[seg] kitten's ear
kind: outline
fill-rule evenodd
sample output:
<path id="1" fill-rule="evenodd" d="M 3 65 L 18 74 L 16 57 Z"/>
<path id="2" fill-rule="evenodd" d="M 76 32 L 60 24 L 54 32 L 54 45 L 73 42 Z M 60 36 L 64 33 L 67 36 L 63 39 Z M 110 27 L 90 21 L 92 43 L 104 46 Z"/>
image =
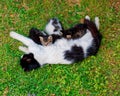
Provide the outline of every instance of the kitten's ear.
<path id="1" fill-rule="evenodd" d="M 48 40 L 52 41 L 54 39 L 52 38 L 54 37 L 50 36 L 49 35 Z"/>
<path id="2" fill-rule="evenodd" d="M 43 37 L 41 36 L 39 36 L 40 41 L 43 41 Z"/>

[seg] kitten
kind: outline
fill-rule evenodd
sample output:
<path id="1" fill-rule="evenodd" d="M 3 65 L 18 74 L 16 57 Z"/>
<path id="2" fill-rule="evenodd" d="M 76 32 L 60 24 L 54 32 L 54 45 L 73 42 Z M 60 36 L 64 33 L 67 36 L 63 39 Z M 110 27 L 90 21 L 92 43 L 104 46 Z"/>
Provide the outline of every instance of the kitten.
<path id="1" fill-rule="evenodd" d="M 45 46 L 52 44 L 53 44 L 56 40 L 61 38 L 61 36 L 56 34 L 53 34 L 49 35 L 44 33 L 46 32 L 41 32 L 39 29 L 35 28 L 31 28 L 29 32 L 29 36 L 35 43 Z"/>
<path id="2" fill-rule="evenodd" d="M 79 62 L 83 60 L 89 56 L 94 55 L 98 52 L 100 46 L 101 40 L 101 34 L 99 32 L 99 18 L 96 17 L 95 19 L 95 23 L 88 18 L 86 15 L 84 23 L 87 25 L 86 33 L 80 38 L 79 38 L 68 40 L 65 38 L 58 39 L 55 43 L 50 46 L 43 47 L 43 46 L 37 44 L 31 40 L 31 39 L 14 32 L 10 32 L 10 36 L 13 38 L 18 40 L 19 41 L 20 41 L 27 46 L 26 48 L 22 47 L 19 47 L 19 51 L 20 50 L 29 55 L 31 53 L 32 53 L 34 58 L 31 59 L 37 60 L 30 64 L 27 62 L 25 63 L 27 66 L 24 68 L 28 69 L 28 66 L 34 66 L 30 69 L 32 70 L 36 68 L 36 67 L 33 67 L 38 65 L 39 62 L 40 67 L 41 66 L 45 64 L 71 64 L 75 62 Z M 37 61 L 38 63 L 33 63 Z M 24 63 L 25 62 L 20 62 L 23 63 L 24 65 Z M 21 59 L 23 59 L 22 57 Z"/>
<path id="3" fill-rule="evenodd" d="M 39 40 L 41 39 L 38 37 L 42 36 L 46 36 L 45 32 L 43 32 L 36 28 L 31 28 L 29 31 L 29 38 L 30 38 L 36 43 L 42 45 L 43 42 Z"/>
<path id="4" fill-rule="evenodd" d="M 80 38 L 84 35 L 85 35 L 87 27 L 86 24 L 78 24 L 73 27 L 66 30 L 62 30 L 63 36 L 64 37 L 68 39 L 75 39 Z"/>

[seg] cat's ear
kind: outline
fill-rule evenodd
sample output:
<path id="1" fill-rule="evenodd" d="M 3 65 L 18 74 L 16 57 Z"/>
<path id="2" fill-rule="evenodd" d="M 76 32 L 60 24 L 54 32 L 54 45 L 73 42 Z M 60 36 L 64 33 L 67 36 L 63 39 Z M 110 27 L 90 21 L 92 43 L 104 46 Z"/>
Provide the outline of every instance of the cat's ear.
<path id="1" fill-rule="evenodd" d="M 52 41 L 53 39 L 52 35 L 51 37 L 50 35 L 48 38 L 49 41 Z"/>
<path id="2" fill-rule="evenodd" d="M 43 37 L 41 36 L 39 36 L 40 41 L 43 41 Z"/>

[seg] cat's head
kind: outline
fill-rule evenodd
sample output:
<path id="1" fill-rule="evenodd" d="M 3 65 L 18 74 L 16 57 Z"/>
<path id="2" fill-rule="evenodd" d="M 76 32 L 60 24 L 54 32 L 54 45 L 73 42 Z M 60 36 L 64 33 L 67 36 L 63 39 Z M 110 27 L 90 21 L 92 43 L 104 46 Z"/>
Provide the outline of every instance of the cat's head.
<path id="1" fill-rule="evenodd" d="M 40 65 L 34 57 L 35 56 L 31 53 L 27 54 L 24 54 L 21 59 L 20 62 L 20 64 L 23 70 L 26 71 L 30 71 L 34 69 L 36 69 L 40 67 Z"/>
<path id="2" fill-rule="evenodd" d="M 61 30 L 63 30 L 63 28 L 61 22 L 56 18 L 52 18 L 52 20 L 51 18 L 45 28 L 45 30 L 50 36 L 50 34 L 54 34 L 61 35 L 62 34 Z"/>

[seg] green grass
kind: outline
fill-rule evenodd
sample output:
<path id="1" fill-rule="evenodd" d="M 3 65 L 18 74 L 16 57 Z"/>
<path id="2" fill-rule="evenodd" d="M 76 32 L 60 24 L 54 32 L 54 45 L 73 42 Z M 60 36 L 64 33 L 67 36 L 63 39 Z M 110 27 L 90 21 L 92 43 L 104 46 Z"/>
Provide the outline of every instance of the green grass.
<path id="1" fill-rule="evenodd" d="M 27 96 L 29 92 L 32 94 L 36 94 L 36 96 L 116 96 L 120 95 L 120 11 L 118 7 L 117 9 L 117 0 L 59 0 L 0 0 L 0 96 Z M 54 17 L 58 17 L 62 21 L 64 28 L 68 28 L 77 23 L 86 16 L 84 15 L 89 15 L 93 20 L 95 16 L 100 16 L 100 31 L 103 35 L 102 44 L 98 53 L 97 57 L 92 56 L 83 61 L 83 62 L 71 65 L 47 65 L 42 68 L 40 68 L 31 72 L 25 73 L 21 68 L 19 64 L 20 57 L 23 53 L 18 50 L 18 46 L 22 45 L 21 43 L 9 37 L 9 32 L 13 30 L 19 33 L 27 36 L 30 28 L 32 27 L 36 27 L 43 30 L 48 19 Z"/>

